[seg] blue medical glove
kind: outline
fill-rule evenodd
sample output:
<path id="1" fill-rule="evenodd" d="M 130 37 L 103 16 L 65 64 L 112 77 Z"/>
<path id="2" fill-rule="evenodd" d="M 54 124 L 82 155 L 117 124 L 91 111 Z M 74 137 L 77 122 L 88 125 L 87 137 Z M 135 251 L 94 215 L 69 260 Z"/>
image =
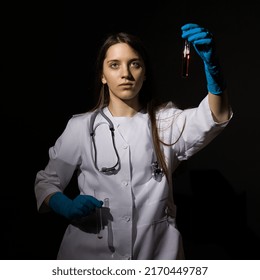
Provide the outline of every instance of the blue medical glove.
<path id="1" fill-rule="evenodd" d="M 55 212 L 65 217 L 70 220 L 72 219 L 79 218 L 83 217 L 91 213 L 96 207 L 100 208 L 102 206 L 103 202 L 96 199 L 95 197 L 87 195 L 79 195 L 74 199 L 72 200 L 62 193 L 61 192 L 57 192 L 50 197 L 49 202 L 49 207 Z"/>
<path id="2" fill-rule="evenodd" d="M 214 41 L 211 33 L 205 28 L 193 23 L 189 23 L 181 26 L 182 34 L 182 38 L 187 40 L 192 43 L 193 47 L 202 59 L 204 63 L 204 66 L 207 83 L 207 90 L 213 94 L 221 94 L 224 90 L 226 86 L 221 71 L 218 59 L 217 59 Z"/>

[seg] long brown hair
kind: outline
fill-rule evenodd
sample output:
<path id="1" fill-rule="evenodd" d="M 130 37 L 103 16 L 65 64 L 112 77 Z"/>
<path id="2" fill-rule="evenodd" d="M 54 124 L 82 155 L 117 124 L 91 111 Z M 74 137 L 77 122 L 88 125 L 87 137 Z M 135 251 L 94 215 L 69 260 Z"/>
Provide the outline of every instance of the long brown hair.
<path id="1" fill-rule="evenodd" d="M 139 93 L 139 100 L 142 107 L 146 109 L 150 117 L 152 138 L 155 151 L 159 165 L 162 169 L 168 181 L 168 171 L 167 166 L 164 155 L 161 149 L 160 144 L 169 145 L 162 142 L 159 138 L 156 122 L 156 112 L 162 104 L 155 96 L 155 87 L 154 82 L 153 73 L 148 56 L 146 49 L 142 41 L 135 35 L 123 32 L 119 32 L 117 33 L 111 34 L 108 36 L 99 50 L 96 62 L 95 90 L 95 97 L 98 97 L 97 103 L 92 110 L 103 107 L 108 105 L 109 101 L 109 90 L 107 84 L 103 84 L 101 80 L 102 75 L 103 71 L 103 62 L 106 56 L 107 50 L 113 45 L 119 43 L 126 43 L 138 53 L 142 58 L 145 66 L 146 78 L 145 82 L 142 87 Z"/>

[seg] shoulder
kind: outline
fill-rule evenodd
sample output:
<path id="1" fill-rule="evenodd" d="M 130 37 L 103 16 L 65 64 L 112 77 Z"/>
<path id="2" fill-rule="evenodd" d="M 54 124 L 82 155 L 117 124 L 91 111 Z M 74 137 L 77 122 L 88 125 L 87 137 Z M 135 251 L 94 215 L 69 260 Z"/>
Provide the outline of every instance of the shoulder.
<path id="1" fill-rule="evenodd" d="M 77 124 L 83 124 L 89 121 L 94 112 L 90 111 L 82 113 L 72 115 L 68 122 L 70 123 Z"/>
<path id="2" fill-rule="evenodd" d="M 72 115 L 67 122 L 66 128 L 72 130 L 81 130 L 81 129 L 89 126 L 90 121 L 91 117 L 93 114 L 93 112 L 84 112 L 86 113 L 81 113 Z"/>
<path id="3" fill-rule="evenodd" d="M 75 121 L 83 121 L 88 118 L 91 114 L 91 112 L 84 112 L 86 113 L 81 113 L 75 114 L 71 116 L 70 120 Z"/>

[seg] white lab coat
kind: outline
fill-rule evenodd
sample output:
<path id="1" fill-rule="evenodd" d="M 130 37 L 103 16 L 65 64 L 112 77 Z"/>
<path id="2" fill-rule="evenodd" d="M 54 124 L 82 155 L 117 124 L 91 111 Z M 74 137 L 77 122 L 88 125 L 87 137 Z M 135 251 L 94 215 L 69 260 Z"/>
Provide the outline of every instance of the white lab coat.
<path id="1" fill-rule="evenodd" d="M 45 169 L 38 172 L 36 176 L 35 189 L 38 210 L 41 212 L 45 211 L 43 201 L 51 193 L 64 190 L 68 184 L 74 172 L 78 167 L 78 185 L 80 193 L 94 196 L 102 200 L 109 198 L 109 204 L 102 208 L 102 220 L 103 226 L 100 231 L 99 219 L 99 213 L 94 213 L 86 217 L 70 223 L 66 230 L 58 254 L 57 259 L 151 259 L 184 259 L 181 236 L 175 224 L 176 215 L 172 192 L 172 182 L 168 185 L 165 175 L 159 183 L 152 177 L 151 164 L 155 159 L 148 115 L 146 112 L 140 112 L 132 117 L 113 117 L 106 107 L 103 112 L 108 116 L 115 126 L 115 143 L 120 159 L 121 168 L 117 174 L 109 175 L 103 174 L 96 169 L 94 165 L 93 147 L 90 135 L 90 112 L 74 116 L 69 121 L 66 128 L 53 147 L 49 149 L 49 162 Z M 167 143 L 178 142 L 170 147 L 163 146 L 169 169 L 169 174 L 173 172 L 180 162 L 187 159 L 205 146 L 226 127 L 229 121 L 218 124 L 214 122 L 210 111 L 207 97 L 205 97 L 197 108 L 187 109 L 183 111 L 175 108 L 171 102 L 157 113 L 159 132 L 161 139 Z M 98 167 L 112 167 L 116 162 L 116 156 L 112 143 L 108 123 L 99 113 L 95 121 L 95 139 L 97 148 L 96 161 Z M 102 234 L 103 238 L 98 238 L 98 233 Z"/>

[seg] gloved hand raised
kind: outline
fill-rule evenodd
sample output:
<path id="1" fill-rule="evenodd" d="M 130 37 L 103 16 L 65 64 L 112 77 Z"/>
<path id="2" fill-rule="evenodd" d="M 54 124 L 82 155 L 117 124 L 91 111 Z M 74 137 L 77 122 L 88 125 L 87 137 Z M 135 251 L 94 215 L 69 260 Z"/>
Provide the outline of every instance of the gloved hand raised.
<path id="1" fill-rule="evenodd" d="M 214 94 L 221 94 L 224 90 L 226 85 L 223 79 L 218 59 L 217 58 L 215 50 L 215 47 L 212 35 L 207 29 L 193 23 L 189 23 L 181 26 L 182 34 L 182 38 L 187 40 L 192 43 L 193 47 L 202 59 L 204 63 L 205 75 L 206 73 L 207 87 L 208 91 Z"/>
<path id="2" fill-rule="evenodd" d="M 70 220 L 72 219 L 79 218 L 83 217 L 89 214 L 97 207 L 99 208 L 102 207 L 103 202 L 99 200 L 92 196 L 86 195 L 79 195 L 74 199 L 72 200 L 62 193 L 61 192 L 57 192 L 50 197 L 49 202 L 49 207 L 55 212 L 65 217 Z"/>

